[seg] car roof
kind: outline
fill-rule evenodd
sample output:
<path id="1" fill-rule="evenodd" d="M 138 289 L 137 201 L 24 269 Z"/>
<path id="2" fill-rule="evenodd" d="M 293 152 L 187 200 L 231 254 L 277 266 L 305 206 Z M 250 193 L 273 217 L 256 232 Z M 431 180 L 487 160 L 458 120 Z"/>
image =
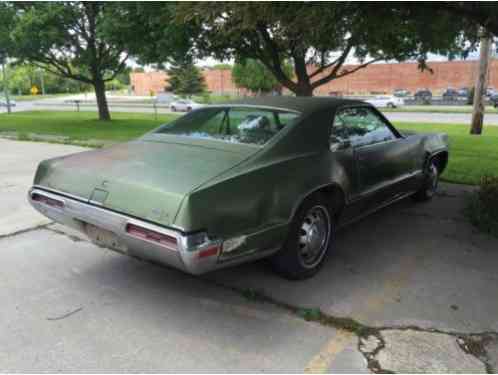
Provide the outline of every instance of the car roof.
<path id="1" fill-rule="evenodd" d="M 308 114 L 326 109 L 334 109 L 346 105 L 369 105 L 362 101 L 330 97 L 296 97 L 274 96 L 263 96 L 265 97 L 247 98 L 227 102 L 223 104 L 232 105 L 270 107 L 278 109 L 296 111 L 304 114 Z M 224 106 L 221 102 L 219 105 Z"/>

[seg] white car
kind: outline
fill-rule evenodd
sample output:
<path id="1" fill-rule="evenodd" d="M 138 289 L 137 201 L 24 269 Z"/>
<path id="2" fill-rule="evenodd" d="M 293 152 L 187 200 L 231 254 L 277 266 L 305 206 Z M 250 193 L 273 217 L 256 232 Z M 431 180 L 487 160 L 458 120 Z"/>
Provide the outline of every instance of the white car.
<path id="1" fill-rule="evenodd" d="M 375 106 L 376 107 L 381 107 L 394 108 L 405 105 L 404 104 L 404 99 L 399 97 L 393 96 L 376 96 L 376 97 L 369 99 L 368 99 L 364 101 Z"/>
<path id="2" fill-rule="evenodd" d="M 203 107 L 203 105 L 201 104 L 188 99 L 182 99 L 174 101 L 170 104 L 170 108 L 172 112 L 181 111 L 189 112 L 189 111 Z"/>

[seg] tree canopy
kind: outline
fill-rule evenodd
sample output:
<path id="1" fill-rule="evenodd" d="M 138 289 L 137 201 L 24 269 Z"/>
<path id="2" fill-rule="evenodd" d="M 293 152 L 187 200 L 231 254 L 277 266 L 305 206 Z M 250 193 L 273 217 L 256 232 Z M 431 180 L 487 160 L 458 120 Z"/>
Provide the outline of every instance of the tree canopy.
<path id="1" fill-rule="evenodd" d="M 242 87 L 254 92 L 258 92 L 267 93 L 272 91 L 281 89 L 281 84 L 276 79 L 270 70 L 263 65 L 260 61 L 252 59 L 247 59 L 235 64 L 232 69 L 232 78 L 234 82 L 238 87 Z M 292 68 L 288 63 L 284 67 L 285 73 L 291 75 L 292 73 Z"/>
<path id="2" fill-rule="evenodd" d="M 492 34 L 496 37 L 498 37 L 498 4 L 495 2 L 480 2 L 458 1 L 452 2 L 432 2 L 423 5 L 429 7 L 426 9 L 435 9 L 444 11 L 454 17 L 458 17 L 458 22 L 461 23 L 463 19 L 468 24 L 467 27 L 473 27 L 473 24 L 477 24 L 484 28 L 488 32 Z M 405 4 L 404 6 L 409 6 Z"/>
<path id="3" fill-rule="evenodd" d="M 258 60 L 270 70 L 279 82 L 297 95 L 312 95 L 314 89 L 333 80 L 349 75 L 377 61 L 414 59 L 420 62 L 422 67 L 429 53 L 453 54 L 463 50 L 465 45 L 460 26 L 444 11 L 434 8 L 431 17 L 431 22 L 427 22 L 427 12 L 422 8 L 407 9 L 392 3 L 358 3 L 344 2 L 324 3 L 302 2 L 238 2 L 192 3 L 180 3 L 177 19 L 180 23 L 193 23 L 199 33 L 195 45 L 197 53 L 212 55 L 220 59 L 234 58 L 239 59 L 252 58 Z M 285 61 L 290 61 L 294 69 L 292 76 L 283 69 Z M 346 69 L 345 64 L 353 57 L 359 63 Z"/>
<path id="4" fill-rule="evenodd" d="M 112 42 L 125 47 L 127 52 L 137 58 L 140 64 L 161 64 L 177 62 L 193 56 L 194 39 L 198 36 L 198 27 L 192 23 L 186 23 L 176 22 L 177 2 L 116 2 L 110 7 L 108 16 L 103 24 L 103 33 Z"/>
<path id="5" fill-rule="evenodd" d="M 128 57 L 122 44 L 109 40 L 102 31 L 102 27 L 111 10 L 116 5 L 100 2 L 22 2 L 4 4 L 1 10 L 2 14 L 13 11 L 13 26 L 7 36 L 12 42 L 9 51 L 9 55 L 18 59 L 23 62 L 27 62 L 60 76 L 76 80 L 94 86 L 99 112 L 99 118 L 107 121 L 110 117 L 105 92 L 105 82 L 111 81 L 125 68 L 125 64 Z"/>
<path id="6" fill-rule="evenodd" d="M 189 97 L 196 94 L 202 94 L 206 89 L 203 75 L 190 59 L 183 59 L 178 62 L 174 62 L 168 70 L 168 90 L 172 91 L 174 94 L 185 97 Z"/>

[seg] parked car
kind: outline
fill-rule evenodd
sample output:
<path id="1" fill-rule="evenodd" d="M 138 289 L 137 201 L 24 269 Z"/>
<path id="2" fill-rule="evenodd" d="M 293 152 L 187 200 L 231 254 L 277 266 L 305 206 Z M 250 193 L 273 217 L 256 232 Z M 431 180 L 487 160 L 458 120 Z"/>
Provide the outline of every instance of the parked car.
<path id="1" fill-rule="evenodd" d="M 425 104 L 430 104 L 432 99 L 432 92 L 429 90 L 418 90 L 413 96 L 415 100 L 415 101 L 424 103 Z"/>
<path id="2" fill-rule="evenodd" d="M 343 97 L 343 92 L 341 91 L 331 91 L 327 94 L 330 96 L 335 97 Z"/>
<path id="3" fill-rule="evenodd" d="M 493 108 L 498 108 L 498 94 L 494 94 L 496 95 L 493 95 L 490 99 L 491 104 L 495 107 Z"/>
<path id="4" fill-rule="evenodd" d="M 368 103 L 380 108 L 385 107 L 390 108 L 394 108 L 405 105 L 404 104 L 404 99 L 399 97 L 393 96 L 387 96 L 383 95 L 385 96 L 377 96 L 373 98 L 365 100 Z"/>
<path id="5" fill-rule="evenodd" d="M 448 88 L 443 92 L 442 97 L 442 99 L 446 101 L 453 101 L 458 100 L 459 96 L 459 94 L 457 90 L 456 89 Z"/>
<path id="6" fill-rule="evenodd" d="M 430 101 L 432 98 L 432 93 L 430 90 L 426 89 L 421 89 L 423 90 L 418 90 L 414 95 L 415 100 L 419 101 L 430 102 Z"/>
<path id="7" fill-rule="evenodd" d="M 466 88 L 460 88 L 457 92 L 459 97 L 467 99 L 469 97 L 470 93 L 470 89 Z"/>
<path id="8" fill-rule="evenodd" d="M 488 87 L 486 90 L 485 96 L 488 96 L 486 97 L 491 98 L 497 95 L 498 95 L 498 90 L 497 92 L 494 88 Z"/>
<path id="9" fill-rule="evenodd" d="M 0 107 L 7 107 L 7 100 L 4 98 L 0 98 Z M 16 105 L 16 101 L 12 99 L 9 99 L 9 102 L 11 107 L 15 107 Z"/>
<path id="10" fill-rule="evenodd" d="M 397 97 L 406 97 L 410 95 L 410 91 L 409 91 L 405 89 L 397 89 L 393 91 L 393 95 Z"/>
<path id="11" fill-rule="evenodd" d="M 34 208 L 54 221 L 84 232 L 97 244 L 126 254 L 159 262 L 193 274 L 197 274 L 270 256 L 274 269 L 287 278 L 300 279 L 311 277 L 320 269 L 328 253 L 334 254 L 334 238 L 337 228 L 405 197 L 412 196 L 420 201 L 433 198 L 448 160 L 448 137 L 444 134 L 402 134 L 374 106 L 361 101 L 332 98 L 266 97 L 243 100 L 224 105 L 209 106 L 193 111 L 130 142 L 42 161 L 38 167 L 28 198 Z"/>
<path id="12" fill-rule="evenodd" d="M 181 111 L 188 112 L 194 109 L 198 109 L 204 106 L 201 104 L 188 99 L 181 99 L 171 102 L 170 107 L 170 108 L 172 112 Z"/>

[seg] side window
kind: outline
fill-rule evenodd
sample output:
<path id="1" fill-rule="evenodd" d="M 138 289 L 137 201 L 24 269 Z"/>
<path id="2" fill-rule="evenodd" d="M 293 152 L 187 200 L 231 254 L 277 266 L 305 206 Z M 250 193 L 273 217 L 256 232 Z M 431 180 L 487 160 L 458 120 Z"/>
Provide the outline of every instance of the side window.
<path id="1" fill-rule="evenodd" d="M 332 141 L 342 141 L 349 140 L 353 146 L 358 147 L 374 144 L 395 139 L 396 137 L 384 121 L 373 111 L 367 107 L 353 107 L 339 110 L 335 117 L 331 133 L 332 137 Z"/>

